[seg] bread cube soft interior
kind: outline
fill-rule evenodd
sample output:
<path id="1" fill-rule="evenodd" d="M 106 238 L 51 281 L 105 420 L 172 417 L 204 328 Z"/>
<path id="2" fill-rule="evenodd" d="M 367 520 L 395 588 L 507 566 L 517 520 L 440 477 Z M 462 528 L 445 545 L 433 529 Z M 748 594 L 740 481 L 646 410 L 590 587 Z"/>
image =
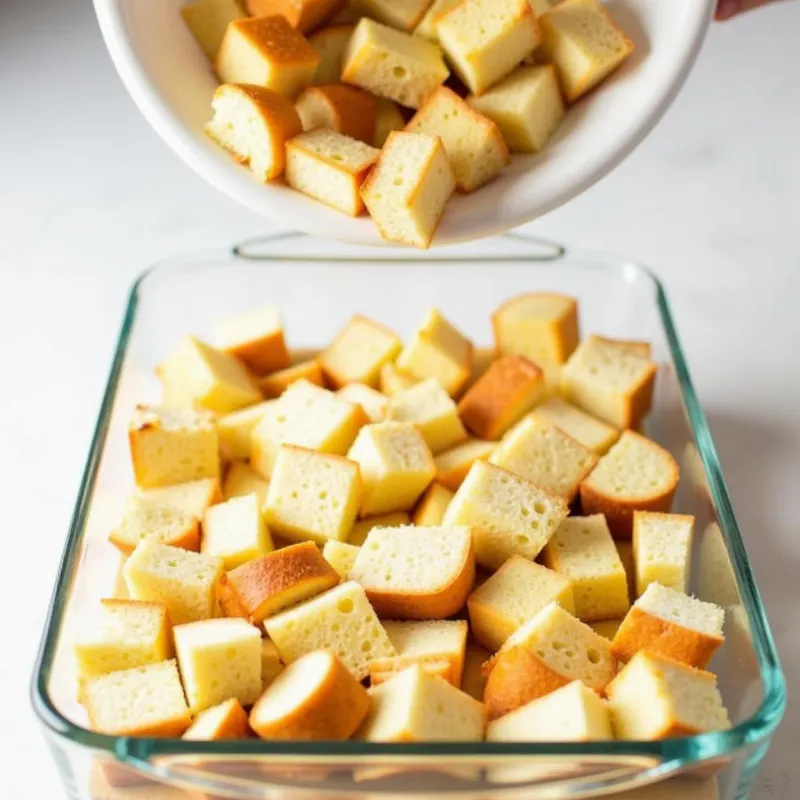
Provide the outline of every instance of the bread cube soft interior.
<path id="1" fill-rule="evenodd" d="M 154 500 L 166 503 L 180 509 L 201 519 L 207 508 L 216 503 L 220 502 L 222 498 L 219 481 L 215 478 L 204 478 L 199 480 L 165 486 L 139 490 L 139 494 L 148 500 Z"/>
<path id="2" fill-rule="evenodd" d="M 441 524 L 448 506 L 454 495 L 452 491 L 439 483 L 433 483 L 424 494 L 414 513 L 413 524 L 420 526 L 437 526 Z"/>
<path id="3" fill-rule="evenodd" d="M 269 306 L 244 312 L 217 322 L 215 326 L 215 341 L 218 348 L 242 360 L 258 374 L 264 374 L 291 366 L 291 359 L 286 346 L 282 321 L 277 308 Z"/>
<path id="4" fill-rule="evenodd" d="M 537 405 L 534 412 L 535 416 L 543 418 L 598 455 L 604 455 L 619 437 L 621 431 L 596 418 L 556 396 L 552 396 Z"/>
<path id="5" fill-rule="evenodd" d="M 325 543 L 322 550 L 322 554 L 325 559 L 334 569 L 342 580 L 347 580 L 360 550 L 360 546 L 332 539 L 328 539 Z"/>
<path id="6" fill-rule="evenodd" d="M 229 23 L 237 19 L 243 19 L 246 15 L 237 0 L 196 0 L 181 8 L 181 16 L 198 44 L 210 60 L 215 59 Z"/>
<path id="7" fill-rule="evenodd" d="M 430 3 L 430 0 L 357 0 L 356 7 L 364 16 L 382 23 L 394 29 L 410 33 L 417 26 Z"/>
<path id="8" fill-rule="evenodd" d="M 131 553 L 142 539 L 149 538 L 161 543 L 196 551 L 200 548 L 200 530 L 197 516 L 172 504 L 135 493 L 127 499 L 119 522 L 109 535 L 109 540 L 124 553 Z"/>
<path id="9" fill-rule="evenodd" d="M 268 481 L 251 467 L 248 463 L 238 461 L 230 464 L 225 476 L 223 483 L 222 493 L 225 500 L 243 496 L 254 493 L 257 498 L 259 508 L 263 508 L 268 486 Z"/>
<path id="10" fill-rule="evenodd" d="M 351 24 L 336 24 L 321 29 L 315 32 L 308 37 L 309 42 L 321 58 L 314 77 L 313 83 L 317 85 L 325 85 L 340 82 L 342 69 L 342 58 L 355 26 Z"/>
<path id="11" fill-rule="evenodd" d="M 437 481 L 452 492 L 456 492 L 475 462 L 488 460 L 496 448 L 498 443 L 470 437 L 462 443 L 444 452 L 437 454 L 434 459 L 437 475 Z"/>
<path id="12" fill-rule="evenodd" d="M 349 402 L 359 405 L 364 411 L 370 422 L 375 423 L 384 421 L 388 404 L 388 398 L 379 391 L 361 383 L 349 383 L 338 390 L 338 395 Z"/>
<path id="13" fill-rule="evenodd" d="M 399 392 L 411 387 L 420 381 L 418 379 L 399 369 L 395 363 L 387 362 L 381 366 L 379 377 L 379 388 L 382 394 L 390 397 Z"/>
<path id="14" fill-rule="evenodd" d="M 320 387 L 326 386 L 321 366 L 316 359 L 309 359 L 263 377 L 259 381 L 259 387 L 266 398 L 279 398 L 289 386 L 298 381 L 302 380 Z"/>
<path id="15" fill-rule="evenodd" d="M 221 557 L 226 570 L 231 570 L 240 565 L 267 553 L 274 548 L 268 528 L 262 516 L 258 497 L 254 492 L 250 494 L 225 501 L 208 509 L 204 515 L 201 552 L 209 555 Z"/>
<path id="16" fill-rule="evenodd" d="M 265 689 L 277 676 L 283 670 L 284 666 L 274 642 L 267 638 L 262 638 L 261 645 L 261 665 L 262 685 Z"/>
<path id="17" fill-rule="evenodd" d="M 414 30 L 414 35 L 422 37 L 438 44 L 437 23 L 439 17 L 460 3 L 462 0 L 433 0 Z"/>
<path id="18" fill-rule="evenodd" d="M 651 583 L 657 583 L 680 592 L 687 592 L 691 567 L 691 551 L 695 518 L 691 515 L 668 514 L 648 512 L 634 512 L 633 521 L 633 550 L 635 566 L 635 583 L 637 596 L 641 595 Z"/>
<path id="19" fill-rule="evenodd" d="M 376 527 L 396 527 L 411 524 L 410 516 L 406 511 L 400 512 L 393 512 L 366 517 L 356 522 L 348 538 L 348 543 L 354 545 L 361 546 L 372 529 Z"/>
<path id="20" fill-rule="evenodd" d="M 246 461 L 250 458 L 252 446 L 252 432 L 261 420 L 268 406 L 273 400 L 269 400 L 223 415 L 217 419 L 217 430 L 221 457 L 227 461 Z"/>

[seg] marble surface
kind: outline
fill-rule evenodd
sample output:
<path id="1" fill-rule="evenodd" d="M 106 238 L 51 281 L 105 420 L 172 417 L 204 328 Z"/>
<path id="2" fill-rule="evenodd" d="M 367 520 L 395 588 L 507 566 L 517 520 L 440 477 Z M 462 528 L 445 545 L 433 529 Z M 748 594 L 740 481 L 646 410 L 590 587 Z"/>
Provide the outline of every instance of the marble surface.
<path id="1" fill-rule="evenodd" d="M 267 224 L 213 191 L 178 162 L 141 119 L 114 74 L 86 0 L 4 0 L 0 5 L 0 68 L 7 77 L 0 107 L 0 360 L 3 390 L 0 394 L 0 527 L 5 565 L 0 590 L 4 640 L 9 643 L 0 662 L 0 714 L 4 730 L 0 759 L 0 799 L 29 800 L 62 796 L 62 789 L 29 706 L 27 691 L 30 670 L 129 284 L 143 267 L 168 255 L 223 246 L 269 229 Z M 800 715 L 793 713 L 800 676 L 800 599 L 797 588 L 800 542 L 793 494 L 800 483 L 800 372 L 796 350 L 800 329 L 796 300 L 800 290 L 800 160 L 796 144 L 800 121 L 800 83 L 796 39 L 800 24 L 800 2 L 787 2 L 713 28 L 696 69 L 676 104 L 652 136 L 611 176 L 573 203 L 530 226 L 530 230 L 577 246 L 616 251 L 650 264 L 666 282 L 699 393 L 707 412 L 787 674 L 791 708 L 758 780 L 755 798 L 794 797 L 800 773 L 792 742 L 800 735 Z"/>

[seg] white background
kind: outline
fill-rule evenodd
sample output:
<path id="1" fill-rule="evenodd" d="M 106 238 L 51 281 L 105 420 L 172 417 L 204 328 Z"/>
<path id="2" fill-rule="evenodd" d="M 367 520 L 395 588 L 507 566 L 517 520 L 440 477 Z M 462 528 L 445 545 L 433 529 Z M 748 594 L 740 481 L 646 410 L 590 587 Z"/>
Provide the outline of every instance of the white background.
<path id="1" fill-rule="evenodd" d="M 31 712 L 27 692 L 30 670 L 129 285 L 143 266 L 168 255 L 222 246 L 269 229 L 266 223 L 216 193 L 179 163 L 146 125 L 122 89 L 102 45 L 88 0 L 0 0 L 0 387 L 0 609 L 3 641 L 0 651 L 0 800 L 36 800 L 64 796 Z M 620 169 L 584 196 L 532 226 L 533 231 L 576 245 L 620 252 L 654 266 L 667 285 L 700 396 L 706 409 L 787 673 L 791 708 L 759 780 L 757 799 L 797 796 L 790 783 L 800 775 L 794 744 L 800 735 L 800 715 L 792 713 L 800 672 L 800 521 L 796 496 L 800 490 L 800 72 L 800 3 L 789 1 L 713 29 L 690 81 L 661 126 Z"/>

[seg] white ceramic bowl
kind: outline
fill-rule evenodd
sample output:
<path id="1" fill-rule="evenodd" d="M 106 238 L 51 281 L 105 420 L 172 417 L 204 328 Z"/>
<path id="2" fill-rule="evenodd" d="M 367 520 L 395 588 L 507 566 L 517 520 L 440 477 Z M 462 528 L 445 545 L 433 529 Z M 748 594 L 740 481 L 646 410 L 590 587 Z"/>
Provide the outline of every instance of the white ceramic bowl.
<path id="1" fill-rule="evenodd" d="M 511 165 L 494 182 L 469 195 L 456 195 L 448 205 L 433 245 L 450 244 L 504 232 L 553 210 L 602 178 L 639 144 L 668 108 L 687 76 L 699 52 L 716 0 L 609 0 L 611 13 L 637 45 L 634 56 L 596 91 L 570 109 L 565 123 L 544 153 L 534 156 L 515 156 Z M 353 219 L 276 182 L 265 186 L 207 137 L 202 126 L 210 117 L 210 103 L 217 81 L 178 13 L 183 0 L 94 0 L 100 27 L 117 70 L 137 105 L 158 133 L 187 164 L 216 188 L 253 210 L 288 227 L 329 238 L 372 244 L 380 242 L 377 232 L 369 217 Z"/>

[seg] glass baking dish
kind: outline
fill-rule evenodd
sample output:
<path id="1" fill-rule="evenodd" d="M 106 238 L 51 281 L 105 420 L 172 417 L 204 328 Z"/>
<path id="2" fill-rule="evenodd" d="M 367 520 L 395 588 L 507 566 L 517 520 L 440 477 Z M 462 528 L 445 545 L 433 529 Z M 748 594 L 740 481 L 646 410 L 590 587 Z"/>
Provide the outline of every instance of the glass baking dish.
<path id="1" fill-rule="evenodd" d="M 662 797 L 735 799 L 745 797 L 785 707 L 784 679 L 708 428 L 692 385 L 662 285 L 644 268 L 625 259 L 570 251 L 552 243 L 512 235 L 430 253 L 354 247 L 283 233 L 239 246 L 231 252 L 170 260 L 145 273 L 132 288 L 59 573 L 33 680 L 33 701 L 71 798 L 117 800 L 205 795 L 238 798 L 392 798 L 436 794 L 464 798 L 579 798 L 631 791 L 630 799 L 649 796 L 645 784 L 657 784 Z M 70 646 L 76 626 L 83 625 L 99 597 L 113 593 L 120 558 L 106 536 L 132 483 L 125 430 L 134 403 L 159 399 L 154 366 L 186 331 L 207 339 L 215 319 L 263 303 L 281 308 L 291 346 L 297 352 L 318 349 L 357 311 L 371 315 L 406 337 L 431 305 L 441 308 L 479 347 L 491 346 L 490 313 L 508 297 L 532 290 L 555 290 L 579 298 L 582 332 L 649 340 L 661 366 L 646 432 L 673 452 L 683 469 L 673 509 L 697 516 L 692 575 L 693 593 L 726 606 L 726 642 L 712 662 L 734 725 L 727 731 L 664 741 L 549 744 L 451 743 L 391 744 L 242 741 L 208 742 L 104 736 L 90 731 L 76 697 Z"/>

